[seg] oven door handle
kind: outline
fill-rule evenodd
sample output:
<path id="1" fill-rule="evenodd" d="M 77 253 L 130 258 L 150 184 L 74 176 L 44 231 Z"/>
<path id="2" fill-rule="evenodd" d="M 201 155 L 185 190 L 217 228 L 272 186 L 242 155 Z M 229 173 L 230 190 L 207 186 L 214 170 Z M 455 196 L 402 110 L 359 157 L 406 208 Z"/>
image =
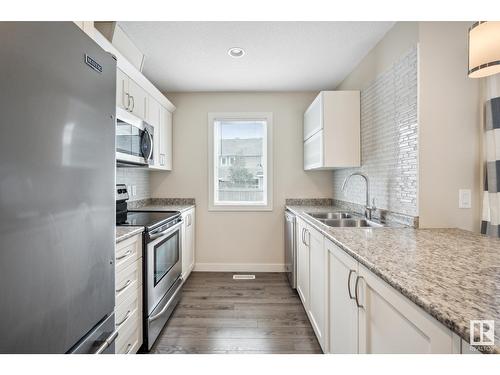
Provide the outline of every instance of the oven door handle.
<path id="1" fill-rule="evenodd" d="M 152 322 L 161 317 L 167 310 L 170 306 L 171 303 L 177 296 L 181 291 L 182 289 L 183 288 L 179 287 L 178 288 L 174 293 L 169 299 L 161 311 L 154 315 L 148 318 L 148 322 Z M 181 283 L 181 286 L 184 281 L 181 275 L 180 279 Z"/>
<path id="2" fill-rule="evenodd" d="M 175 231 L 176 229 L 182 225 L 183 221 L 182 220 L 173 226 L 168 228 L 163 231 L 155 233 L 149 235 L 149 238 L 152 240 L 159 238 L 166 235 L 171 232 Z"/>

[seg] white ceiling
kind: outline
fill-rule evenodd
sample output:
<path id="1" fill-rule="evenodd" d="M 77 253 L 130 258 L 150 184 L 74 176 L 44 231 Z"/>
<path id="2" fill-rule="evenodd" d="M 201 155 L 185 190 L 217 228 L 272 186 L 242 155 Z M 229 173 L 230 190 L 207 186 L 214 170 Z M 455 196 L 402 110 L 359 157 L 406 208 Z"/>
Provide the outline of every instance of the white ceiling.
<path id="1" fill-rule="evenodd" d="M 169 92 L 190 91 L 292 91 L 333 89 L 342 81 L 393 25 L 393 22 L 119 22 L 120 26 L 146 57 L 143 73 L 161 90 Z M 226 51 L 232 47 L 242 47 L 246 53 L 244 57 L 237 59 L 229 57 Z"/>

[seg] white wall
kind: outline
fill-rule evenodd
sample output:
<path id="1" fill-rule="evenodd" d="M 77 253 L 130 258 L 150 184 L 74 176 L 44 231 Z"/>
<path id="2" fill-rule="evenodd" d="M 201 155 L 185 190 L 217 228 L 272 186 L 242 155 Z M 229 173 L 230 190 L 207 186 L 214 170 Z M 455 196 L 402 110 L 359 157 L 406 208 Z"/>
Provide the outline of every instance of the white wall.
<path id="1" fill-rule="evenodd" d="M 196 216 L 196 261 L 198 270 L 259 271 L 278 271 L 283 269 L 284 255 L 283 232 L 283 221 L 284 203 L 286 198 L 320 198 L 331 197 L 331 172 L 325 171 L 303 172 L 302 124 L 304 111 L 318 93 L 299 92 L 297 93 L 185 93 L 167 94 L 168 98 L 176 105 L 177 109 L 174 113 L 173 146 L 173 171 L 169 173 L 153 173 L 151 180 L 152 197 L 195 197 L 197 206 Z M 208 112 L 273 112 L 274 140 L 274 209 L 270 212 L 208 212 L 208 161 L 207 116 Z"/>

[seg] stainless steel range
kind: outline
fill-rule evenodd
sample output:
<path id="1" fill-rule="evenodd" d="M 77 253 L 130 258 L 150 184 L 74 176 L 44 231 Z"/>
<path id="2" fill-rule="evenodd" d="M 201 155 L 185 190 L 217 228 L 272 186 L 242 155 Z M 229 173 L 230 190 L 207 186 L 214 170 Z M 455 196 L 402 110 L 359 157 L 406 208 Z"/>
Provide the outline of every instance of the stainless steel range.
<path id="1" fill-rule="evenodd" d="M 162 329 L 179 301 L 183 282 L 181 275 L 182 258 L 181 260 L 182 249 L 181 232 L 182 218 L 179 211 L 156 212 L 152 211 L 127 211 L 128 192 L 125 185 L 117 185 L 116 199 L 117 205 L 117 226 L 141 226 L 145 228 L 143 235 L 144 269 L 143 275 L 144 295 L 143 299 L 144 325 L 144 349 L 150 350 Z"/>

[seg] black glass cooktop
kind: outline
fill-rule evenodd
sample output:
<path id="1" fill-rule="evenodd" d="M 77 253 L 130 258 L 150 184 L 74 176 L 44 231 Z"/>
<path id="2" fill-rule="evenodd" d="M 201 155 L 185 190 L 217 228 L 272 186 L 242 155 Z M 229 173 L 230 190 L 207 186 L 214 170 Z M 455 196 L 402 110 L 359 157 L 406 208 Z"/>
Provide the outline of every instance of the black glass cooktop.
<path id="1" fill-rule="evenodd" d="M 125 220 L 125 214 L 121 219 L 117 217 L 117 226 L 143 226 L 147 228 L 150 228 L 162 225 L 174 219 L 181 214 L 177 211 L 167 211 L 163 212 L 151 211 L 128 211 Z"/>

